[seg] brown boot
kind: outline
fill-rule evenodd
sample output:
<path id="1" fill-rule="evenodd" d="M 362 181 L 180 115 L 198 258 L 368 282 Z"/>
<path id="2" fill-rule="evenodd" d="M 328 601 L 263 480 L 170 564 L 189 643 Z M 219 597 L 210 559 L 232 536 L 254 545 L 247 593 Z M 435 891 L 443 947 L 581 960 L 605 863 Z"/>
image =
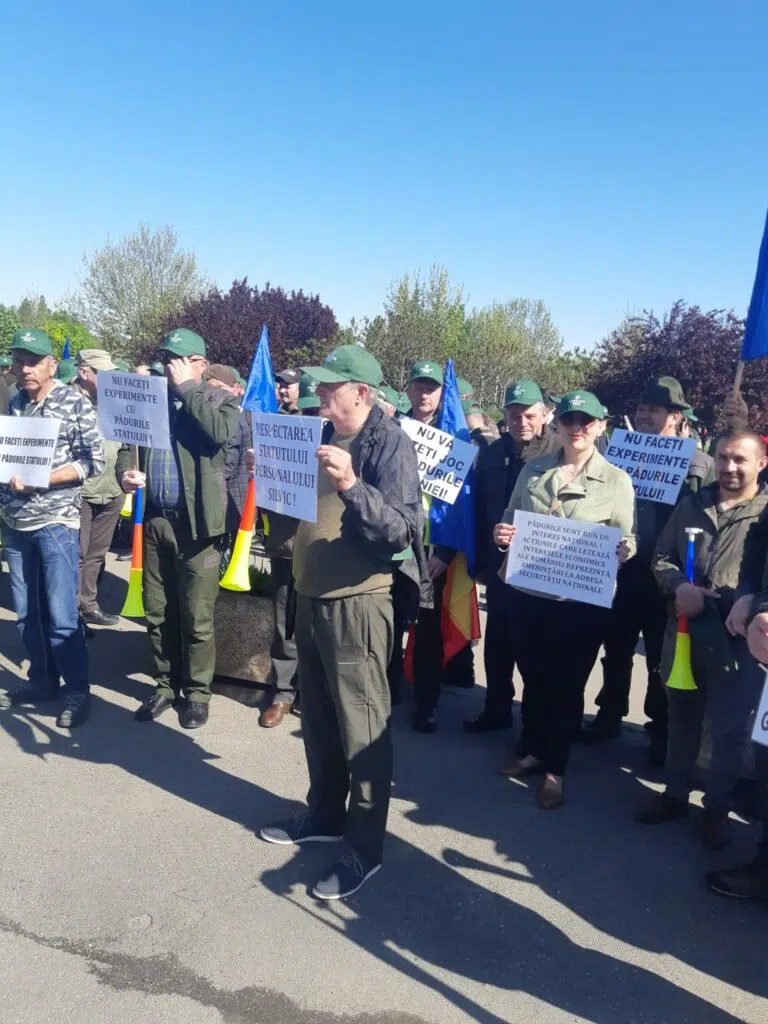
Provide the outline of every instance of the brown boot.
<path id="1" fill-rule="evenodd" d="M 710 850 L 719 850 L 725 848 L 731 841 L 731 831 L 728 811 L 705 808 L 700 821 L 699 834 L 703 845 Z"/>
<path id="2" fill-rule="evenodd" d="M 556 776 L 548 773 L 545 777 L 538 791 L 537 800 L 539 809 L 546 810 L 553 810 L 561 807 L 564 803 L 564 781 L 562 777 Z"/>
<path id="3" fill-rule="evenodd" d="M 520 759 L 513 754 L 505 760 L 499 770 L 499 774 L 507 778 L 522 778 L 536 774 L 541 774 L 545 771 L 542 762 L 530 755 Z"/>
<path id="4" fill-rule="evenodd" d="M 286 701 L 275 700 L 267 709 L 262 712 L 260 720 L 260 725 L 265 728 L 273 728 L 280 725 L 284 718 L 289 712 L 291 708 L 291 704 Z"/>

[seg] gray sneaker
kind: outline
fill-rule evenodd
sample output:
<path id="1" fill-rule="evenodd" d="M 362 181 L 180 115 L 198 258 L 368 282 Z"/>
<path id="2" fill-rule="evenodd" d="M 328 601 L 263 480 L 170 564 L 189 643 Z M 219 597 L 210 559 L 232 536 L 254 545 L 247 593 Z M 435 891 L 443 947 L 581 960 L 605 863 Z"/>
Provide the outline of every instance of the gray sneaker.
<path id="1" fill-rule="evenodd" d="M 89 717 L 90 705 L 90 695 L 86 692 L 76 692 L 65 696 L 62 709 L 59 714 L 56 723 L 58 727 L 70 729 L 75 728 L 85 723 Z"/>
<path id="2" fill-rule="evenodd" d="M 298 845 L 309 842 L 326 843 L 339 842 L 343 840 L 342 830 L 330 830 L 317 828 L 308 812 L 303 812 L 289 819 L 262 828 L 259 833 L 260 837 L 267 842 L 279 845 Z"/>

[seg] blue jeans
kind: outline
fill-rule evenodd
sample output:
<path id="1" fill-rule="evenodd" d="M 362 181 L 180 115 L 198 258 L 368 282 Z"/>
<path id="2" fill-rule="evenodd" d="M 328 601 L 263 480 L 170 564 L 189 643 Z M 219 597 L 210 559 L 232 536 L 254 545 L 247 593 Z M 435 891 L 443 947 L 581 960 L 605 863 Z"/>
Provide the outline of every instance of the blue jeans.
<path id="1" fill-rule="evenodd" d="M 29 682 L 33 687 L 58 689 L 60 676 L 64 681 L 66 693 L 88 692 L 87 648 L 77 603 L 79 568 L 79 531 L 59 524 L 30 531 L 20 531 L 3 527 L 3 549 L 9 568 L 12 597 L 18 620 L 18 627 L 30 661 Z"/>

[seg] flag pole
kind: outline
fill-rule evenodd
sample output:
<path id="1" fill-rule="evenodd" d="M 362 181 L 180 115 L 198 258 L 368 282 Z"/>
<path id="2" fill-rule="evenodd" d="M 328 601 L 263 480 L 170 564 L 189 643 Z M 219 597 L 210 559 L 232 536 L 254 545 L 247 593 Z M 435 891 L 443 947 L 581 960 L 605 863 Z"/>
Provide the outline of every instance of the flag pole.
<path id="1" fill-rule="evenodd" d="M 734 398 L 738 398 L 740 393 L 745 366 L 745 362 L 740 359 L 737 364 L 733 387 L 732 396 Z"/>

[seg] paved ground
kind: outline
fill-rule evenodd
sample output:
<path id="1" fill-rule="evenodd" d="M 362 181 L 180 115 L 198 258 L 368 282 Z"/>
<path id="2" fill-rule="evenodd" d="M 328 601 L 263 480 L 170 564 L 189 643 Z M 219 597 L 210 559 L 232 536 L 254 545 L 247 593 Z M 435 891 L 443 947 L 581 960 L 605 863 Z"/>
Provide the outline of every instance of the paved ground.
<path id="1" fill-rule="evenodd" d="M 396 714 L 395 786 L 386 867 L 349 905 L 319 906 L 306 891 L 328 860 L 328 849 L 296 853 L 259 842 L 252 831 L 305 793 L 305 771 L 297 719 L 272 732 L 258 729 L 253 693 L 214 699 L 211 724 L 198 734 L 184 733 L 171 716 L 149 727 L 134 723 L 130 712 L 147 692 L 145 635 L 127 622 L 121 630 L 100 631 L 91 644 L 95 698 L 92 721 L 72 736 L 56 729 L 52 709 L 0 713 L 0 763 L 3 781 L 2 874 L 0 881 L 0 1006 L 3 1023 L 130 1024 L 432 1024 L 587 1021 L 608 1024 L 719 1024 L 768 1020 L 767 909 L 725 902 L 703 891 L 700 878 L 707 867 L 751 852 L 753 828 L 739 824 L 735 851 L 714 858 L 699 849 L 689 822 L 649 831 L 634 826 L 628 810 L 649 783 L 639 730 L 604 751 L 576 751 L 565 810 L 551 815 L 537 812 L 528 786 L 502 780 L 495 772 L 506 738 L 465 737 L 459 723 L 480 708 L 482 690 L 443 697 L 440 734 L 428 738 L 409 733 L 405 708 Z M 11 614 L 0 609 L 0 686 L 12 685 L 22 659 Z M 127 566 L 110 561 L 106 606 L 120 608 Z M 3 579 L 0 604 L 9 606 Z"/>

